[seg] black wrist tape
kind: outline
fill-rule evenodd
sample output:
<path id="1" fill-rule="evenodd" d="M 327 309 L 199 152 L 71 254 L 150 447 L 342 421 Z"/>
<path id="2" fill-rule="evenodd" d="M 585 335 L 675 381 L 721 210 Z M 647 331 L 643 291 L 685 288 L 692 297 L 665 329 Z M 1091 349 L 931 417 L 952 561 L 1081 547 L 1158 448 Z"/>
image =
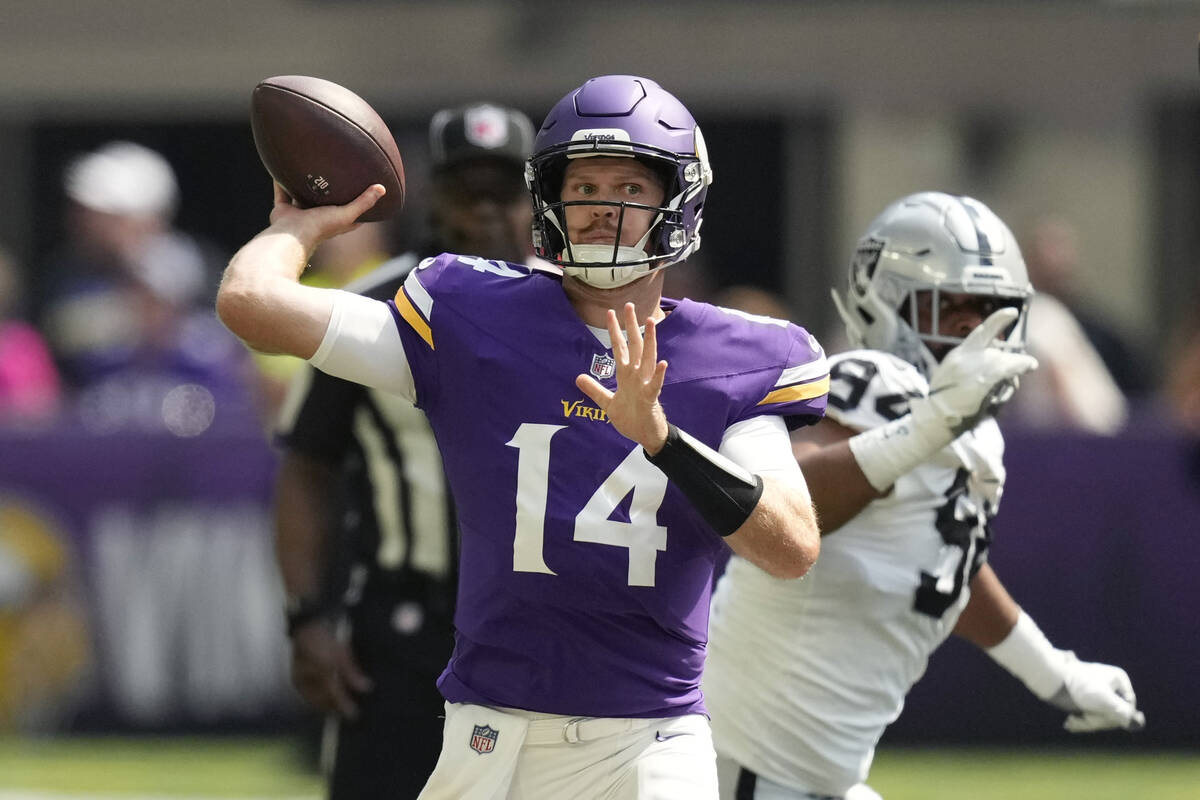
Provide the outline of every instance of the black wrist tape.
<path id="1" fill-rule="evenodd" d="M 763 481 L 761 477 L 750 473 L 678 429 L 675 425 L 669 423 L 666 443 L 654 457 L 643 451 L 649 461 L 660 469 L 680 489 L 710 526 L 723 537 L 734 533 L 751 515 L 763 492 Z"/>
<path id="2" fill-rule="evenodd" d="M 298 629 L 303 627 L 316 620 L 327 616 L 331 610 L 328 605 L 319 600 L 310 598 L 290 598 L 285 611 L 286 623 L 286 633 L 289 638 L 293 637 Z"/>

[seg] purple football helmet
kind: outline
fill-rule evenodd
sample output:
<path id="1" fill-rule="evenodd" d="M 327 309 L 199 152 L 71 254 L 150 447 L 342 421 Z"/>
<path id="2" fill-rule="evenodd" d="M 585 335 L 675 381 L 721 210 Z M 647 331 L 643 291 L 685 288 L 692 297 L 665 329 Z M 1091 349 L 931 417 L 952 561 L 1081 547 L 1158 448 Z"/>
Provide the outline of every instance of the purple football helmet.
<path id="1" fill-rule="evenodd" d="M 535 139 L 534 152 L 526 168 L 526 179 L 534 204 L 533 245 L 538 256 L 563 267 L 565 272 L 595 286 L 606 288 L 624 285 L 655 269 L 682 261 L 699 248 L 703 207 L 712 172 L 702 135 L 693 117 L 680 102 L 651 79 L 614 75 L 592 78 L 560 100 L 548 114 Z M 662 175 L 666 196 L 661 206 L 647 206 L 630 202 L 603 204 L 619 206 L 618 219 L 623 220 L 626 207 L 648 209 L 656 213 L 648 233 L 636 246 L 580 245 L 566 241 L 565 205 L 595 205 L 595 201 L 564 203 L 560 198 L 568 160 L 591 156 L 635 157 Z"/>

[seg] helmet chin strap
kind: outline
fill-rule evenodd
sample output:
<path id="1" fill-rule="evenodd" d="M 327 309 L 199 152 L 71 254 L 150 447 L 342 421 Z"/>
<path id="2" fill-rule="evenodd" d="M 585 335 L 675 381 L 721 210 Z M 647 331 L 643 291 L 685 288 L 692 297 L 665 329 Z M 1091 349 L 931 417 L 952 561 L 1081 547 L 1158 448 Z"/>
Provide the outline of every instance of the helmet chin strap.
<path id="1" fill-rule="evenodd" d="M 620 287 L 637 280 L 652 271 L 655 265 L 651 263 L 628 263 L 643 261 L 651 258 L 644 248 L 653 226 L 633 246 L 619 245 L 616 249 L 615 260 L 613 246 L 606 244 L 571 244 L 570 252 L 576 265 L 563 267 L 564 274 L 571 275 L 580 281 L 596 288 L 607 289 Z M 614 262 L 626 262 L 626 266 L 614 266 Z M 593 261 L 597 266 L 580 266 Z"/>
<path id="2" fill-rule="evenodd" d="M 573 245 L 571 249 L 577 262 L 598 262 L 596 266 L 563 266 L 563 272 L 591 286 L 604 289 L 615 288 L 629 284 L 651 271 L 653 265 L 647 263 L 630 266 L 610 266 L 613 259 L 613 248 L 609 245 L 591 244 Z M 636 247 L 620 246 L 617 250 L 617 261 L 637 261 L 648 258 L 646 252 Z"/>

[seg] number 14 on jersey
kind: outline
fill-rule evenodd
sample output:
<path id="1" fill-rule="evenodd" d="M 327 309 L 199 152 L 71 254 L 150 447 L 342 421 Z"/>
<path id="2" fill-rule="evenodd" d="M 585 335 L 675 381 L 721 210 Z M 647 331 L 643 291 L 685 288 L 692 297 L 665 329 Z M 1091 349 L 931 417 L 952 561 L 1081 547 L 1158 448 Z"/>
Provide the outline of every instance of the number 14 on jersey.
<path id="1" fill-rule="evenodd" d="M 667 489 L 667 477 L 645 459 L 639 446 L 634 446 L 629 454 L 597 488 L 575 518 L 573 541 L 625 548 L 628 552 L 628 585 L 654 587 L 657 553 L 667 548 L 667 528 L 657 524 L 657 513 Z M 551 441 L 564 425 L 523 423 L 507 445 L 518 449 L 515 536 L 513 546 L 513 570 L 556 575 L 544 557 L 545 521 L 552 470 Z M 628 522 L 612 519 L 613 513 L 632 492 Z"/>

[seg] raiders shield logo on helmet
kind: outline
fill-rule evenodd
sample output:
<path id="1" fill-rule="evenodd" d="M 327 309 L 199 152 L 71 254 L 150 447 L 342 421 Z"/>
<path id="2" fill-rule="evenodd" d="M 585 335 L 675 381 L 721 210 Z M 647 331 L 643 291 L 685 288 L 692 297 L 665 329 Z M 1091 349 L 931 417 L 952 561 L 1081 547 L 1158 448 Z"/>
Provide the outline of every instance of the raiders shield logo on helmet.
<path id="1" fill-rule="evenodd" d="M 859 242 L 857 246 L 851 268 L 851 278 L 855 291 L 859 294 L 865 294 L 873 276 L 885 242 L 867 236 Z"/>
<path id="2" fill-rule="evenodd" d="M 615 359 L 610 355 L 606 353 L 594 354 L 589 372 L 599 380 L 604 380 L 613 376 L 615 372 Z"/>

